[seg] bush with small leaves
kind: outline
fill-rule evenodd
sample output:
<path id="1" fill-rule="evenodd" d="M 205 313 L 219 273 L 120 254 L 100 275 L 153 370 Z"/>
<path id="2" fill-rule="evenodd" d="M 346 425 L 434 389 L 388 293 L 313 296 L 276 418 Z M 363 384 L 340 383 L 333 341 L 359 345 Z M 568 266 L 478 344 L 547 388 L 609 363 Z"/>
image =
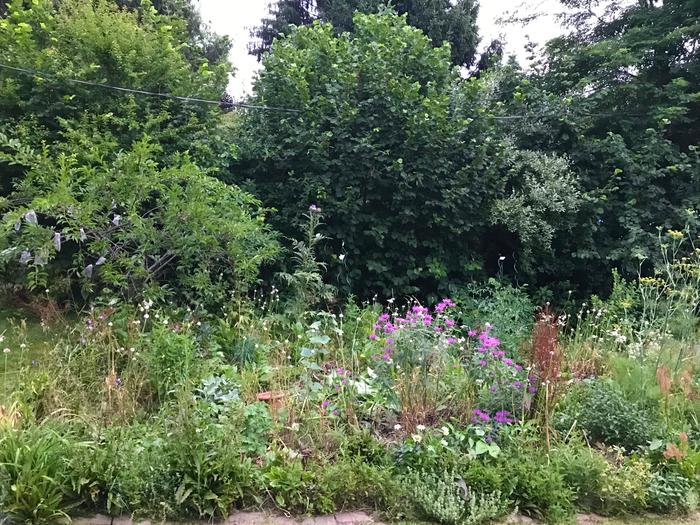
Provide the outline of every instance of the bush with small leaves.
<path id="1" fill-rule="evenodd" d="M 448 471 L 444 471 L 440 474 L 413 471 L 408 477 L 409 492 L 418 510 L 428 519 L 446 525 L 473 525 L 485 523 L 507 513 L 509 502 L 501 496 L 500 491 L 488 493 L 478 493 L 470 489 L 463 479 Z"/>
<path id="2" fill-rule="evenodd" d="M 647 503 L 650 509 L 659 512 L 686 512 L 690 510 L 693 504 L 694 499 L 691 493 L 691 483 L 685 476 L 673 471 L 657 471 L 652 474 L 651 479 L 647 488 Z"/>
<path id="3" fill-rule="evenodd" d="M 573 389 L 564 401 L 565 409 L 557 416 L 555 425 L 566 433 L 576 422 L 576 427 L 583 431 L 587 440 L 613 446 L 620 446 L 630 451 L 646 445 L 655 437 L 656 430 L 655 417 L 637 403 L 624 397 L 618 386 L 609 381 L 598 379 L 582 385 L 578 388 Z"/>

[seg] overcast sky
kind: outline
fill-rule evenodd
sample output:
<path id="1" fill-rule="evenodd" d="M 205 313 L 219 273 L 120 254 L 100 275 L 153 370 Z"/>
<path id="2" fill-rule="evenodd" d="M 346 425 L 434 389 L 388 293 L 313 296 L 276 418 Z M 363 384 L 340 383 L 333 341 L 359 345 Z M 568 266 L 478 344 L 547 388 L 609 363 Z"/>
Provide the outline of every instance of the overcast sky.
<path id="1" fill-rule="evenodd" d="M 521 63 L 525 63 L 525 46 L 528 39 L 540 43 L 560 34 L 562 30 L 554 15 L 562 10 L 558 0 L 481 0 L 478 23 L 481 40 L 480 50 L 493 39 L 503 33 L 507 42 L 506 53 L 516 55 Z M 267 6 L 270 0 L 197 0 L 203 20 L 217 33 L 230 35 L 233 45 L 230 58 L 237 71 L 230 85 L 230 92 L 237 98 L 250 91 L 251 82 L 258 67 L 257 60 L 246 52 L 250 38 L 249 34 L 250 28 L 256 26 L 267 12 Z M 542 14 L 539 18 L 525 27 L 517 25 L 499 23 L 499 19 L 513 15 L 524 17 L 533 14 Z"/>

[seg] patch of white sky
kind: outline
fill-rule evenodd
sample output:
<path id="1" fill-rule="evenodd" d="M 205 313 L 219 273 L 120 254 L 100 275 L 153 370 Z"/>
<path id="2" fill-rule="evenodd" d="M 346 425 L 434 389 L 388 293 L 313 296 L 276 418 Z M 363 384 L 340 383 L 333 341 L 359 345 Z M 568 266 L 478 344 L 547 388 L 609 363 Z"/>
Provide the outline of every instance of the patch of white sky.
<path id="1" fill-rule="evenodd" d="M 526 46 L 529 41 L 540 44 L 561 34 L 563 30 L 557 15 L 563 12 L 562 4 L 557 0 L 481 0 L 478 20 L 479 32 L 481 40 L 480 50 L 484 49 L 492 39 L 500 37 L 506 42 L 505 55 L 514 55 L 523 66 L 527 67 L 527 55 Z M 251 92 L 252 82 L 260 66 L 255 57 L 248 54 L 251 28 L 259 25 L 261 20 L 268 12 L 269 0 L 196 0 L 203 19 L 215 33 L 228 35 L 232 43 L 230 59 L 236 70 L 229 85 L 229 91 L 237 100 Z M 528 23 L 505 23 L 511 16 L 521 19 L 535 17 Z"/>

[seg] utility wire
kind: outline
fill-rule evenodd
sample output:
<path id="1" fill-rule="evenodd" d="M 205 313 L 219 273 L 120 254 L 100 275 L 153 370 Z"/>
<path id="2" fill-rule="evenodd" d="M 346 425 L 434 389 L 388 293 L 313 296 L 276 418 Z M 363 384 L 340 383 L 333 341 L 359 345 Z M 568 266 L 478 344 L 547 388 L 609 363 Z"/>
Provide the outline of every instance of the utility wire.
<path id="1" fill-rule="evenodd" d="M 0 68 L 34 76 L 44 77 L 57 82 L 63 81 L 83 85 L 95 87 L 122 92 L 169 99 L 192 103 L 212 104 L 219 105 L 225 108 L 239 107 L 238 108 L 285 112 L 298 113 L 301 111 L 296 109 L 276 107 L 264 105 L 256 105 L 237 102 L 230 102 L 223 100 L 211 100 L 192 97 L 174 95 L 166 93 L 161 93 L 112 85 L 70 78 L 58 78 L 47 72 L 39 70 L 11 66 L 6 64 L 0 63 Z"/>
<path id="2" fill-rule="evenodd" d="M 122 92 L 169 99 L 185 102 L 218 105 L 226 109 L 236 107 L 246 109 L 298 113 L 302 111 L 298 109 L 249 104 L 240 102 L 231 102 L 224 100 L 212 100 L 154 92 L 76 79 L 70 78 L 58 78 L 50 73 L 40 70 L 11 66 L 0 62 L 0 68 L 34 76 L 45 77 L 58 82 L 62 81 Z M 562 118 L 563 114 L 551 114 L 507 115 L 498 116 L 494 115 L 483 115 L 484 117 L 496 120 L 512 120 L 546 118 Z M 617 113 L 582 113 L 578 116 L 587 117 L 624 117 L 645 118 L 651 116 L 647 114 Z"/>

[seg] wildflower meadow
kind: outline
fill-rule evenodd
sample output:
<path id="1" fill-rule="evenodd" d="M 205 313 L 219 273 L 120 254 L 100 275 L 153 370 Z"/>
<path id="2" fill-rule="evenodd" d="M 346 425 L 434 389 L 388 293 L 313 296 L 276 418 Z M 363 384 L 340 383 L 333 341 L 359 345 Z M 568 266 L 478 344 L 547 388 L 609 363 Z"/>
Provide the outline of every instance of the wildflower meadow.
<path id="1" fill-rule="evenodd" d="M 489 43 L 480 27 L 488 13 L 486 0 L 364 1 L 276 0 L 250 34 L 249 52 L 260 60 L 249 95 L 232 97 L 226 90 L 237 66 L 229 38 L 215 33 L 197 9 L 214 0 L 0 0 L 0 525 L 91 523 L 231 523 L 250 525 L 252 512 L 274 524 L 356 525 L 363 520 L 399 525 L 463 525 L 521 523 L 698 523 L 700 496 L 700 123 L 700 9 L 697 0 L 554 2 L 562 35 L 526 48 L 529 58 L 513 56 L 507 33 Z M 508 23 L 527 24 L 540 16 L 526 1 Z"/>

